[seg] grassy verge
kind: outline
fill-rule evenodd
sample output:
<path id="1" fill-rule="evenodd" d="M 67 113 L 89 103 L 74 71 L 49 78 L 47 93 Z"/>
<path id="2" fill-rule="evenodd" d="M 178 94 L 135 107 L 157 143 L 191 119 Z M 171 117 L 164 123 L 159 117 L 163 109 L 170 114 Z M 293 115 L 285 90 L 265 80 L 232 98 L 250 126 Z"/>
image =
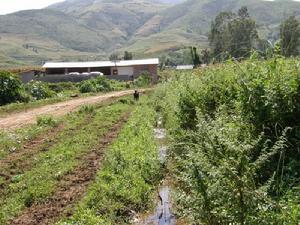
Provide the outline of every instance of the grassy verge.
<path id="1" fill-rule="evenodd" d="M 119 118 L 124 112 L 130 110 L 130 106 L 119 102 L 96 110 L 94 107 L 84 107 L 79 114 L 90 113 L 91 117 L 90 122 L 84 125 L 79 129 L 75 131 L 69 136 L 64 136 L 64 130 L 60 135 L 64 137 L 57 143 L 45 152 L 40 153 L 35 159 L 35 163 L 31 170 L 17 176 L 4 192 L 5 193 L 0 198 L 0 224 L 4 224 L 10 219 L 16 216 L 25 208 L 37 202 L 43 202 L 54 190 L 56 185 L 63 176 L 73 170 L 80 162 L 80 158 L 94 147 L 109 129 Z M 71 123 L 77 123 L 78 113 L 72 114 Z M 69 128 L 72 129 L 73 125 Z"/>
<path id="2" fill-rule="evenodd" d="M 134 212 L 140 212 L 148 209 L 149 205 L 153 196 L 154 190 L 161 178 L 160 170 L 161 166 L 158 156 L 158 151 L 157 144 L 154 138 L 153 130 L 153 126 L 155 119 L 155 113 L 152 106 L 143 101 L 134 111 L 130 120 L 122 130 L 117 140 L 110 148 L 107 152 L 103 166 L 101 170 L 98 174 L 96 180 L 90 187 L 84 198 L 71 219 L 64 219 L 58 224 L 83 224 L 87 225 L 98 224 L 126 224 L 130 222 L 130 218 Z"/>

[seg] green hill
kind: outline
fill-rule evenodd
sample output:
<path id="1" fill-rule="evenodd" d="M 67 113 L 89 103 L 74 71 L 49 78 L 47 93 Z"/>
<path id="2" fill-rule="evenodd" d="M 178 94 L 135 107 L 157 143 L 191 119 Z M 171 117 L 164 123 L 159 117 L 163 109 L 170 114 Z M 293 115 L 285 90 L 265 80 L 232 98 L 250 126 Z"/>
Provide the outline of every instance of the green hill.
<path id="1" fill-rule="evenodd" d="M 142 37 L 138 35 L 134 36 L 133 44 L 126 48 L 129 50 L 134 51 L 143 51 L 147 53 L 156 52 L 160 49 L 162 51 L 170 48 L 173 49 L 180 46 L 193 44 L 202 47 L 208 46 L 207 35 L 209 31 L 211 22 L 220 11 L 236 11 L 242 6 L 247 6 L 252 17 L 257 21 L 260 37 L 268 39 L 272 41 L 277 40 L 279 36 L 279 26 L 282 20 L 291 15 L 300 16 L 300 2 L 290 1 L 276 1 L 246 0 L 188 0 L 183 3 L 173 6 L 159 13 L 159 23 L 155 23 L 158 29 L 154 30 L 153 34 Z"/>
<path id="2" fill-rule="evenodd" d="M 212 20 L 220 11 L 237 10 L 242 6 L 248 6 L 250 13 L 257 21 L 261 37 L 276 40 L 278 36 L 280 21 L 290 15 L 300 15 L 300 2 L 288 1 L 234 0 L 124 0 L 67 0 L 67 1 L 53 5 L 45 9 L 39 10 L 28 10 L 6 15 L 0 17 L 0 66 L 15 66 L 25 64 L 33 64 L 38 65 L 47 60 L 91 60 L 106 59 L 111 52 L 129 50 L 133 52 L 136 57 L 143 57 L 181 48 L 185 46 L 194 45 L 201 47 L 208 47 L 207 34 Z"/>

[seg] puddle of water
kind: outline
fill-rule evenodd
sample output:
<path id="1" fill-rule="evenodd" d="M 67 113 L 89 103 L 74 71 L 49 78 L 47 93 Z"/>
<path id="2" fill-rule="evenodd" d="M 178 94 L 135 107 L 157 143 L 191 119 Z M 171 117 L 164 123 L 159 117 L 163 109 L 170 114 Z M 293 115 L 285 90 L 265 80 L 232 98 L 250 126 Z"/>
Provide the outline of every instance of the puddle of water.
<path id="1" fill-rule="evenodd" d="M 164 184 L 159 190 L 158 194 L 157 192 L 158 197 L 158 201 L 156 209 L 154 213 L 149 216 L 145 219 L 135 218 L 133 221 L 134 224 L 139 225 L 175 225 L 176 223 L 175 217 L 172 213 L 171 208 L 170 193 L 170 189 L 168 185 Z M 166 130 L 162 128 L 162 122 L 160 118 L 157 123 L 157 128 L 154 129 L 155 137 L 157 139 L 160 141 L 159 152 L 159 158 L 162 163 L 166 160 L 167 152 L 167 146 L 163 145 L 162 143 L 165 138 L 166 140 Z"/>
<path id="2" fill-rule="evenodd" d="M 166 158 L 167 154 L 167 147 L 166 146 L 162 146 L 160 147 L 159 148 L 159 158 L 161 162 L 164 162 Z"/>
<path id="3" fill-rule="evenodd" d="M 154 130 L 155 138 L 158 139 L 165 139 L 166 137 L 166 130 L 161 128 L 155 128 Z"/>
<path id="4" fill-rule="evenodd" d="M 175 225 L 176 223 L 175 217 L 174 216 L 171 211 L 171 204 L 169 198 L 170 187 L 165 186 L 161 188 L 159 192 L 159 197 L 160 201 L 157 206 L 155 214 L 149 216 L 143 224 L 146 225 Z"/>

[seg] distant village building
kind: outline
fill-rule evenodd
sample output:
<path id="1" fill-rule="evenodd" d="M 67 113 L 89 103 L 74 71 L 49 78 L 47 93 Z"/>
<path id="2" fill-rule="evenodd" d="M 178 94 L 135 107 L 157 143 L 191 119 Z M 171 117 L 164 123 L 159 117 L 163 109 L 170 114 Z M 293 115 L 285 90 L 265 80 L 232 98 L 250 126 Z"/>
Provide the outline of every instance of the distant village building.
<path id="1" fill-rule="evenodd" d="M 124 80 L 132 80 L 137 78 L 141 73 L 146 72 L 150 73 L 155 81 L 157 80 L 157 72 L 159 61 L 158 57 L 153 59 L 133 60 L 109 61 L 83 62 L 46 62 L 43 67 L 45 70 L 45 77 L 73 76 L 96 76 L 102 75 L 106 77 L 111 79 Z"/>
<path id="2" fill-rule="evenodd" d="M 176 68 L 176 70 L 190 70 L 194 69 L 194 65 L 178 65 Z"/>

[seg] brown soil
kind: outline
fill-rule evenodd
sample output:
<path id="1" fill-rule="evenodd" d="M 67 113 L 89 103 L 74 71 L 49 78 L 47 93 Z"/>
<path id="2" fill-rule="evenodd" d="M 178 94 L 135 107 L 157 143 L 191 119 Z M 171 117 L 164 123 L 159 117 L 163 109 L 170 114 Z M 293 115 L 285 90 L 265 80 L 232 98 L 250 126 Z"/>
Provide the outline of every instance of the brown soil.
<path id="1" fill-rule="evenodd" d="M 101 95 L 75 99 L 64 102 L 58 103 L 37 108 L 28 110 L 28 111 L 17 113 L 12 114 L 4 117 L 0 117 L 0 129 L 9 129 L 13 130 L 20 127 L 30 124 L 35 124 L 37 116 L 46 115 L 51 115 L 55 117 L 63 116 L 70 112 L 74 111 L 83 105 L 88 104 L 97 104 L 109 99 L 125 96 L 133 94 L 133 90 L 128 90 L 124 91 L 114 92 L 110 93 Z M 143 89 L 139 92 L 144 92 L 149 89 Z"/>
<path id="2" fill-rule="evenodd" d="M 126 123 L 130 114 L 126 114 L 118 121 L 100 141 L 99 145 L 97 146 L 86 155 L 82 157 L 81 162 L 73 171 L 62 178 L 52 196 L 43 203 L 37 203 L 26 209 L 15 219 L 9 222 L 12 225 L 39 225 L 52 224 L 58 220 L 62 215 L 69 216 L 72 214 L 70 210 L 75 203 L 79 201 L 82 197 L 91 181 L 93 181 L 100 166 L 100 164 L 103 158 L 105 148 L 115 139 L 116 139 L 124 123 Z"/>
<path id="3" fill-rule="evenodd" d="M 0 188 L 0 195 L 2 190 L 3 193 L 5 187 L 10 183 L 12 178 L 16 175 L 21 174 L 31 169 L 34 164 L 35 159 L 39 152 L 44 151 L 48 151 L 48 149 L 55 145 L 59 140 L 59 135 L 64 129 L 64 124 L 62 123 L 55 127 L 33 139 L 25 143 L 22 148 L 17 151 L 10 154 L 6 157 L 0 161 L 0 176 L 5 178 L 5 182 L 0 185 L 1 189 Z M 78 129 L 91 121 L 91 117 L 87 116 L 82 123 L 79 124 L 75 127 L 67 131 L 67 136 L 70 136 Z"/>

